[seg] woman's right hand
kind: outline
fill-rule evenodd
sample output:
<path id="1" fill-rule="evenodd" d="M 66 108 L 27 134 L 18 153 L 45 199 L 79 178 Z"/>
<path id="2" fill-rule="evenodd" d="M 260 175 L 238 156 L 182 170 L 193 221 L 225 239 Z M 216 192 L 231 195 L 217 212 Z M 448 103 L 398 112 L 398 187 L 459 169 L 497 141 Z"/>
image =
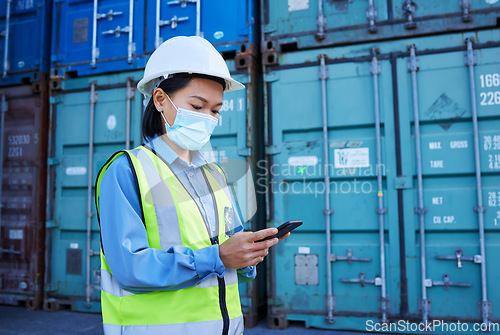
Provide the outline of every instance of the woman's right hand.
<path id="1" fill-rule="evenodd" d="M 278 239 L 275 238 L 259 242 L 254 242 L 275 234 L 279 231 L 275 228 L 268 228 L 255 232 L 239 232 L 235 234 L 219 246 L 219 256 L 226 268 L 238 269 L 250 266 L 254 266 L 263 261 L 264 257 L 268 254 L 268 248 L 278 243 Z"/>

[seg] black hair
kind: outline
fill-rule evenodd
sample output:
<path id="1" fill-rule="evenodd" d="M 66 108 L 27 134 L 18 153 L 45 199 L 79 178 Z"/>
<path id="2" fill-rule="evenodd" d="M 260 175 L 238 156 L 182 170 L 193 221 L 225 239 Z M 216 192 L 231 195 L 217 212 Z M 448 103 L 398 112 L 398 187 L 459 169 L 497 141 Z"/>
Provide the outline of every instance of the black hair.
<path id="1" fill-rule="evenodd" d="M 152 138 L 156 135 L 162 135 L 164 121 L 154 104 L 154 100 L 152 95 L 144 112 L 142 120 L 142 137 L 146 142 L 150 138 Z M 224 91 L 226 87 L 226 83 L 224 79 L 207 75 L 199 74 L 178 73 L 160 83 L 158 87 L 162 89 L 166 94 L 170 96 L 175 92 L 186 87 L 192 79 L 197 78 L 207 79 L 220 83 Z"/>

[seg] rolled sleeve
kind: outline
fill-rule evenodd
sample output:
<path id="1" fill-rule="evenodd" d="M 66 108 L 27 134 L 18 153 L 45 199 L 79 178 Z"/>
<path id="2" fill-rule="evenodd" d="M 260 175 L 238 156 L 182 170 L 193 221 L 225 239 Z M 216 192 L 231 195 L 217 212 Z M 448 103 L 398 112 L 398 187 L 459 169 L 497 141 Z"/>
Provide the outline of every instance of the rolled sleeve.
<path id="1" fill-rule="evenodd" d="M 215 273 L 220 277 L 223 277 L 225 273 L 225 267 L 221 260 L 219 256 L 219 245 L 214 245 L 209 247 L 204 248 L 194 251 L 194 257 L 196 266 L 196 271 L 199 278 L 204 279 L 209 276 Z"/>

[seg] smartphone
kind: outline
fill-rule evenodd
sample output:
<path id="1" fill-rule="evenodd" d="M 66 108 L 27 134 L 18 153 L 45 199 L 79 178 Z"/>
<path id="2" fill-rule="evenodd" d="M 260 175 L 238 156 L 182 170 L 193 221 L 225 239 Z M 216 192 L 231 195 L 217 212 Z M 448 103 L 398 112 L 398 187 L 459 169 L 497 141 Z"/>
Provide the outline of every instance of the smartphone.
<path id="1" fill-rule="evenodd" d="M 259 242 L 267 240 L 274 238 L 280 238 L 287 234 L 289 232 L 295 229 L 301 225 L 302 225 L 303 221 L 301 220 L 292 220 L 283 224 L 278 227 L 278 233 L 274 235 L 265 238 L 254 242 Z"/>

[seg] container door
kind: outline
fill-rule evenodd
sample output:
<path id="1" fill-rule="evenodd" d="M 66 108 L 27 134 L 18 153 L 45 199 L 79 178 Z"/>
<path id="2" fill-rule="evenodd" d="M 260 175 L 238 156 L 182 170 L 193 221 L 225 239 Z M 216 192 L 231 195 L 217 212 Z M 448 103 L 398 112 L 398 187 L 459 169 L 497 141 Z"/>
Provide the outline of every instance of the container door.
<path id="1" fill-rule="evenodd" d="M 223 51 L 230 50 L 239 50 L 241 44 L 246 42 L 250 37 L 252 27 L 254 23 L 252 15 L 253 1 L 238 0 L 228 1 L 204 0 L 182 0 L 178 1 L 148 1 L 148 16 L 147 25 L 148 29 L 147 46 L 148 53 L 152 52 L 163 42 L 175 36 L 191 36 L 196 35 L 204 37 Z"/>
<path id="2" fill-rule="evenodd" d="M 410 135 L 402 136 L 401 143 L 404 148 L 402 160 L 404 174 L 414 176 L 414 189 L 404 191 L 406 250 L 410 312 L 414 314 L 427 314 L 434 319 L 473 320 L 480 322 L 499 316 L 497 303 L 500 299 L 499 293 L 495 286 L 499 275 L 496 257 L 499 253 L 498 239 L 500 227 L 500 130 L 500 48 L 476 49 L 471 41 L 469 52 L 464 51 L 419 55 L 419 43 L 414 46 L 417 53 L 414 59 L 418 65 L 413 83 L 407 66 L 413 57 L 398 59 L 398 82 L 400 107 L 401 133 Z M 421 155 L 421 167 L 422 191 L 418 190 L 418 168 L 417 155 Z M 478 133 L 474 131 L 474 114 L 477 114 Z M 423 228 L 419 223 L 419 216 L 423 216 Z M 466 44 L 464 40 L 459 46 L 462 50 Z M 416 107 L 419 121 L 414 117 Z M 420 152 L 416 145 L 418 139 L 420 143 Z M 466 63 L 471 62 L 471 73 Z M 471 94 L 471 85 L 476 86 Z M 423 201 L 419 204 L 419 195 Z"/>
<path id="3" fill-rule="evenodd" d="M 143 54 L 143 31 L 144 11 L 142 2 L 123 0 L 119 1 L 99 0 L 90 1 L 70 0 L 62 2 L 55 2 L 54 7 L 52 58 L 53 68 L 61 68 L 59 75 L 69 72 L 66 76 L 73 77 L 83 75 L 91 75 L 109 72 L 133 70 L 144 66 L 144 62 L 136 57 Z"/>
<path id="4" fill-rule="evenodd" d="M 0 128 L 3 154 L 0 165 L 1 173 L 0 257 L 0 303 L 17 305 L 22 303 L 31 308 L 40 308 L 43 294 L 44 253 L 45 248 L 44 233 L 45 206 L 46 138 L 43 134 L 47 129 L 48 100 L 46 95 L 34 93 L 30 85 L 0 90 L 0 96 L 2 100 L 1 121 Z"/>
<path id="5" fill-rule="evenodd" d="M 49 206 L 52 210 L 48 240 L 50 248 L 49 255 L 45 307 L 52 310 L 68 304 L 74 310 L 100 312 L 100 238 L 94 199 L 94 185 L 98 172 L 112 154 L 126 147 L 127 129 L 127 104 L 130 104 L 130 148 L 140 145 L 140 130 L 142 99 L 135 86 L 142 73 L 135 72 L 121 75 L 95 77 L 82 79 L 76 79 L 64 82 L 63 91 L 53 98 L 52 113 L 53 144 L 54 149 L 53 160 L 58 163 L 52 167 L 51 181 L 55 186 L 53 196 L 49 198 Z M 89 154 L 89 143 L 93 146 L 91 156 Z M 92 94 L 92 87 L 95 83 L 95 95 Z M 89 173 L 91 191 L 89 199 Z M 88 231 L 89 214 L 91 227 Z M 93 137 L 89 136 L 93 126 Z M 127 82 L 131 91 L 127 92 Z M 89 165 L 89 156 L 93 162 Z M 88 208 L 90 202 L 90 214 Z"/>
<path id="6" fill-rule="evenodd" d="M 264 31 L 280 38 L 281 43 L 287 43 L 296 42 L 298 49 L 314 46 L 325 46 L 339 41 L 338 37 L 343 36 L 344 40 L 350 38 L 341 31 L 363 27 L 363 35 L 374 29 L 377 21 L 387 21 L 387 4 L 386 0 L 362 1 L 338 0 L 333 1 L 315 0 L 299 0 L 277 1 L 264 1 L 267 11 L 264 9 Z M 332 35 L 339 34 L 335 40 Z"/>
<path id="7" fill-rule="evenodd" d="M 413 31 L 422 31 L 433 32 L 446 30 L 450 31 L 454 29 L 466 29 L 472 27 L 477 28 L 481 26 L 494 26 L 500 10 L 500 5 L 497 0 L 467 0 L 463 1 L 447 0 L 436 1 L 426 0 L 394 0 L 392 3 L 392 10 L 394 21 L 403 21 L 405 29 L 410 33 Z"/>
<path id="8" fill-rule="evenodd" d="M 48 17 L 50 10 L 45 1 L 4 1 L 0 6 L 0 73 L 2 77 L 0 81 L 1 86 L 24 83 L 24 84 L 38 80 L 39 70 L 48 73 L 48 58 L 50 50 L 48 31 Z M 32 32 L 29 37 L 25 33 Z"/>
<path id="9" fill-rule="evenodd" d="M 324 328 L 357 329 L 367 320 L 382 317 L 382 305 L 387 312 L 399 310 L 399 256 L 397 195 L 394 184 L 395 170 L 394 127 L 392 113 L 391 67 L 388 61 L 379 62 L 374 73 L 371 69 L 371 57 L 368 50 L 363 62 L 326 63 L 324 67 L 308 63 L 288 66 L 283 70 L 277 70 L 267 75 L 268 85 L 267 96 L 271 129 L 268 151 L 273 162 L 263 171 L 269 175 L 267 190 L 269 195 L 271 226 L 276 226 L 288 220 L 303 220 L 303 225 L 292 233 L 292 237 L 274 247 L 271 268 L 270 286 L 272 307 L 269 324 L 273 327 L 284 328 L 288 320 L 304 320 L 307 326 Z M 299 55 L 301 59 L 321 59 L 321 52 L 313 51 Z M 376 129 L 375 107 L 378 99 L 380 130 Z M 380 139 L 381 160 L 377 165 L 377 132 Z M 381 167 L 381 190 L 377 178 L 377 166 Z M 382 268 L 385 273 L 385 293 L 382 294 Z M 373 81 L 377 73 L 377 90 Z M 322 130 L 326 120 L 326 131 Z M 330 219 L 328 230 L 327 215 Z M 329 180 L 324 177 L 327 171 Z"/>
<path id="10" fill-rule="evenodd" d="M 307 49 L 313 47 L 325 47 L 331 45 L 342 45 L 370 41 L 436 34 L 440 32 L 463 31 L 484 27 L 488 28 L 497 26 L 497 21 L 500 11 L 500 5 L 497 0 L 444 0 L 440 1 L 424 0 L 370 0 L 366 1 L 350 0 L 299 0 L 277 1 L 266 0 L 262 12 L 263 30 L 266 42 L 275 42 L 274 48 L 284 52 Z"/>

